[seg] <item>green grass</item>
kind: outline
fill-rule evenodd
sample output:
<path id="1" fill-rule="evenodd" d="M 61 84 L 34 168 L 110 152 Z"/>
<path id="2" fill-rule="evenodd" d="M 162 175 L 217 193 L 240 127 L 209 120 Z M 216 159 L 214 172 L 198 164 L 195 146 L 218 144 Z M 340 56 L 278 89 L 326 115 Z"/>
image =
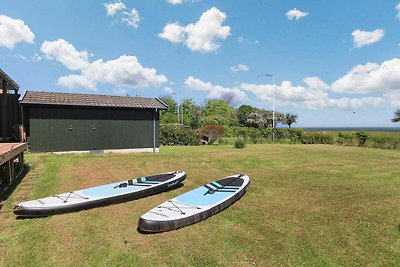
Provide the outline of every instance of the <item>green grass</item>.
<path id="1" fill-rule="evenodd" d="M 57 155 L 27 154 L 26 159 L 33 167 L 5 204 L 3 210 L 10 209 L 15 202 L 130 178 L 172 170 L 185 170 L 188 175 L 183 187 L 165 193 L 126 203 L 40 219 L 16 220 L 12 214 L 0 213 L 0 266 L 163 266 L 216 266 L 271 265 L 290 266 L 397 265 L 400 261 L 400 184 L 400 151 L 326 145 L 249 145 L 243 149 L 235 149 L 231 146 L 162 147 L 160 154 L 115 155 Z M 194 225 L 174 231 L 159 234 L 143 235 L 136 231 L 138 217 L 157 204 L 210 181 L 234 173 L 245 173 L 251 177 L 251 184 L 248 192 L 234 205 L 218 214 Z"/>

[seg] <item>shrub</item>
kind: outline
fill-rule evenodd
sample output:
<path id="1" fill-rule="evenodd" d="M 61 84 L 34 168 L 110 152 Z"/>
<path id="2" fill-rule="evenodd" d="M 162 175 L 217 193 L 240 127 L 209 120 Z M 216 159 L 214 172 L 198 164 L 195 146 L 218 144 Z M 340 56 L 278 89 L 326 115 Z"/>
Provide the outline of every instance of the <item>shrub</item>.
<path id="1" fill-rule="evenodd" d="M 356 137 L 353 133 L 345 133 L 339 132 L 338 135 L 337 143 L 341 145 L 352 146 L 354 145 Z"/>
<path id="2" fill-rule="evenodd" d="M 240 137 L 242 138 L 246 138 L 250 136 L 249 132 L 251 128 L 247 127 L 242 127 L 238 126 L 236 127 L 232 127 L 233 133 L 234 136 L 238 138 Z"/>
<path id="3" fill-rule="evenodd" d="M 180 125 L 172 124 L 161 124 L 160 127 L 160 143 L 164 145 L 198 145 L 199 143 L 199 135 L 197 131 L 190 128 L 184 127 Z"/>
<path id="4" fill-rule="evenodd" d="M 385 137 L 371 137 L 370 139 L 372 147 L 377 148 L 382 148 L 380 149 L 388 148 L 389 146 L 389 138 Z"/>
<path id="5" fill-rule="evenodd" d="M 368 133 L 364 131 L 360 131 L 356 133 L 356 136 L 358 140 L 358 146 L 360 147 L 364 146 L 368 138 Z"/>
<path id="6" fill-rule="evenodd" d="M 222 126 L 218 125 L 206 125 L 200 129 L 200 132 L 204 135 L 208 137 L 208 141 L 210 145 L 214 143 L 218 138 L 224 134 L 224 129 Z"/>
<path id="7" fill-rule="evenodd" d="M 393 138 L 385 136 L 373 136 L 368 138 L 368 146 L 371 146 L 375 148 L 388 149 L 398 149 L 400 145 L 400 140 L 397 138 Z"/>
<path id="8" fill-rule="evenodd" d="M 333 144 L 334 142 L 333 138 L 332 136 L 325 133 L 319 132 L 305 132 L 302 138 L 302 143 L 305 144 Z"/>
<path id="9" fill-rule="evenodd" d="M 301 143 L 303 138 L 304 133 L 302 129 L 293 128 L 289 128 L 288 130 L 287 128 L 287 137 L 290 141 L 292 143 Z"/>
<path id="10" fill-rule="evenodd" d="M 257 144 L 258 143 L 261 136 L 260 130 L 255 128 L 250 128 L 248 132 L 248 133 L 250 140 L 253 144 Z"/>
<path id="11" fill-rule="evenodd" d="M 232 127 L 227 125 L 222 126 L 224 127 L 224 136 L 230 138 L 230 137 L 234 137 L 234 132 Z"/>
<path id="12" fill-rule="evenodd" d="M 274 133 L 275 137 L 275 141 L 281 142 L 294 143 L 301 143 L 303 138 L 304 132 L 302 129 L 290 128 L 291 129 L 283 128 L 277 128 L 271 129 L 273 128 L 268 128 L 261 131 L 262 136 L 267 139 L 272 140 L 273 136 Z"/>
<path id="13" fill-rule="evenodd" d="M 234 148 L 236 148 L 240 149 L 245 147 L 246 145 L 244 141 L 240 139 L 236 139 L 234 143 Z"/>

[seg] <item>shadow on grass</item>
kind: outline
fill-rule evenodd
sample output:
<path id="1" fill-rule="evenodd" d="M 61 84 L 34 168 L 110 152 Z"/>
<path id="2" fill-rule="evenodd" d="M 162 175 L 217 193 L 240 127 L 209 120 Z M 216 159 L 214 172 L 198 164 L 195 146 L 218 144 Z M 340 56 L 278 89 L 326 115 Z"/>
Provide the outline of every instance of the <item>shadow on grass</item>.
<path id="1" fill-rule="evenodd" d="M 16 188 L 21 182 L 28 173 L 30 170 L 30 165 L 28 164 L 23 164 L 23 166 L 21 170 L 17 170 L 19 171 L 19 174 L 12 180 L 11 184 L 5 183 L 0 184 L 0 203 L 8 199 L 13 192 L 14 192 Z M 1 209 L 1 204 L 0 205 L 0 211 Z"/>

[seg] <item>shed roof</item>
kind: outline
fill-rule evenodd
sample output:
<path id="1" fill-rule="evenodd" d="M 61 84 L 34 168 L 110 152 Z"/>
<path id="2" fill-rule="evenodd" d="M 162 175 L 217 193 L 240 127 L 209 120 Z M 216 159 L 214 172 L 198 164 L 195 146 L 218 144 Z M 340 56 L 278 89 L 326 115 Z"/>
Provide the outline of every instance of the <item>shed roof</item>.
<path id="1" fill-rule="evenodd" d="M 148 108 L 167 109 L 167 105 L 157 98 L 132 97 L 128 96 L 97 95 L 95 94 L 75 94 L 69 93 L 49 92 L 27 91 L 24 95 L 20 102 L 22 104 L 52 105 L 73 106 L 103 107 L 133 108 Z"/>

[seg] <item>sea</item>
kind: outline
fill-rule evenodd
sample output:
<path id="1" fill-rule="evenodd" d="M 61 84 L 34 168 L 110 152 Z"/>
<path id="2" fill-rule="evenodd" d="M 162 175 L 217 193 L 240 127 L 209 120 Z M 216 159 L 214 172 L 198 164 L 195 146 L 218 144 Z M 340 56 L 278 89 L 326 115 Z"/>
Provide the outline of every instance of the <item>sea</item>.
<path id="1" fill-rule="evenodd" d="M 400 127 L 298 127 L 306 131 L 361 131 L 380 132 L 400 132 Z"/>

